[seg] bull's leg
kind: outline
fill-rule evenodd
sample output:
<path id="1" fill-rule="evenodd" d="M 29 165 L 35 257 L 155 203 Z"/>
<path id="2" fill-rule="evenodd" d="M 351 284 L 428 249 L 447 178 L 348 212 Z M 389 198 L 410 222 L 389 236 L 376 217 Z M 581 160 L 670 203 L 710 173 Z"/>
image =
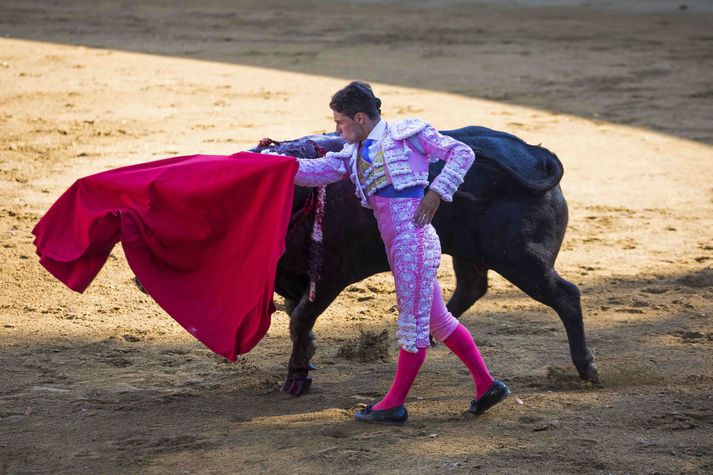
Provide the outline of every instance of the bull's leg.
<path id="1" fill-rule="evenodd" d="M 284 309 L 287 314 L 291 316 L 299 302 L 298 300 L 294 299 L 284 298 Z"/>
<path id="2" fill-rule="evenodd" d="M 446 306 L 457 319 L 474 304 L 479 299 L 484 296 L 487 291 L 488 283 L 487 273 L 488 269 L 483 266 L 454 257 L 452 260 L 456 278 L 456 287 L 452 296 Z"/>
<path id="3" fill-rule="evenodd" d="M 326 309 L 345 286 L 330 287 L 329 289 L 317 288 L 315 302 L 309 302 L 309 295 L 305 293 L 290 314 L 290 335 L 293 345 L 291 356 L 288 365 L 288 371 L 287 376 L 282 386 L 282 391 L 296 397 L 308 393 L 311 387 L 311 378 L 308 373 L 312 368 L 310 361 L 315 352 L 314 336 L 312 329 L 319 315 Z"/>
<path id="4" fill-rule="evenodd" d="M 572 360 L 582 379 L 586 381 L 599 382 L 598 369 L 594 363 L 592 353 L 586 344 L 579 289 L 573 284 L 564 279 L 551 267 L 543 268 L 541 264 L 527 265 L 520 264 L 516 267 L 507 266 L 503 268 L 493 268 L 500 274 L 534 299 L 554 309 L 558 314 L 564 325 L 567 334 Z"/>

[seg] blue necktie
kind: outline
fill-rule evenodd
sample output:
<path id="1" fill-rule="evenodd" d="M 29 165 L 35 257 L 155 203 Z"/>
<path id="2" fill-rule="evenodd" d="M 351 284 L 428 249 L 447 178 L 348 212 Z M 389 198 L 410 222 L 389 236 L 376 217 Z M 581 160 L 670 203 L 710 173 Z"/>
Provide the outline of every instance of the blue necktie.
<path id="1" fill-rule="evenodd" d="M 369 163 L 372 163 L 370 158 L 369 155 L 369 147 L 376 141 L 372 139 L 367 139 L 363 141 L 362 145 L 361 154 L 364 159 Z"/>

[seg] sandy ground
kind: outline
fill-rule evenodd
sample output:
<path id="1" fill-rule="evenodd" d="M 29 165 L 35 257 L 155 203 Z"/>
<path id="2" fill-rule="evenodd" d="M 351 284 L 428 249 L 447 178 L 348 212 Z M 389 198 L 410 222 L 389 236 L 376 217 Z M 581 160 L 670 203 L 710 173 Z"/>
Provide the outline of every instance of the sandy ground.
<path id="1" fill-rule="evenodd" d="M 181 9 L 166 2 L 42 2 L 1 0 L 0 5 L 0 467 L 0 473 L 312 473 L 316 472 L 631 473 L 711 473 L 713 469 L 713 155 L 713 35 L 710 2 L 661 2 L 532 2 L 325 2 L 181 2 Z M 506 130 L 553 149 L 565 164 L 564 190 L 570 205 L 570 225 L 557 266 L 561 274 L 581 286 L 587 331 L 604 383 L 596 387 L 580 383 L 570 362 L 563 328 L 553 311 L 532 301 L 494 274 L 490 292 L 461 319 L 473 332 L 494 374 L 508 383 L 514 396 L 479 420 L 465 413 L 472 389 L 468 372 L 443 346 L 432 350 L 410 397 L 411 420 L 403 427 L 370 427 L 351 420 L 360 404 L 376 401 L 389 386 L 395 362 L 393 285 L 387 273 L 348 288 L 317 322 L 318 350 L 313 393 L 293 400 L 278 391 L 290 349 L 287 314 L 278 310 L 265 341 L 234 364 L 212 355 L 135 288 L 119 247 L 85 295 L 72 294 L 36 263 L 30 231 L 43 212 L 78 177 L 106 169 L 178 154 L 235 152 L 253 146 L 264 136 L 283 140 L 332 129 L 329 96 L 353 77 L 373 82 L 388 120 L 417 115 L 444 129 L 476 124 Z M 340 356 L 365 331 L 377 331 L 390 329 L 388 359 L 360 363 Z M 447 257 L 439 275 L 446 295 L 455 284 Z"/>

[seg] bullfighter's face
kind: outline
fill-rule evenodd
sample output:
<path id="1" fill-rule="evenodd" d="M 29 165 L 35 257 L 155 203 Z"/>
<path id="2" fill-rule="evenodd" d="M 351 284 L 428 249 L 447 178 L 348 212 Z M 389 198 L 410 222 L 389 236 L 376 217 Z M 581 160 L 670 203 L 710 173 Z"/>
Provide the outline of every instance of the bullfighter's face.
<path id="1" fill-rule="evenodd" d="M 368 125 L 368 117 L 366 114 L 359 112 L 352 118 L 333 110 L 334 119 L 336 126 L 336 132 L 340 134 L 343 139 L 350 144 L 360 142 L 367 138 L 370 131 Z"/>

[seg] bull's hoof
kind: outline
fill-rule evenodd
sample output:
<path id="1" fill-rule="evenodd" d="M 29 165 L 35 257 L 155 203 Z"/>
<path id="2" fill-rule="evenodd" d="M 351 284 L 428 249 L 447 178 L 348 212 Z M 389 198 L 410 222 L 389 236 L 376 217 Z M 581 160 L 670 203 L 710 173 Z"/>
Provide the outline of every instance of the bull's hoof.
<path id="1" fill-rule="evenodd" d="M 588 362 L 586 366 L 581 370 L 579 372 L 580 378 L 584 381 L 590 382 L 596 384 L 601 383 L 600 377 L 599 375 L 597 366 L 592 362 Z"/>
<path id="2" fill-rule="evenodd" d="M 281 391 L 294 397 L 298 397 L 305 394 L 309 393 L 310 389 L 311 389 L 312 379 L 310 376 L 306 376 L 302 377 L 298 376 L 288 375 L 282 385 Z"/>

